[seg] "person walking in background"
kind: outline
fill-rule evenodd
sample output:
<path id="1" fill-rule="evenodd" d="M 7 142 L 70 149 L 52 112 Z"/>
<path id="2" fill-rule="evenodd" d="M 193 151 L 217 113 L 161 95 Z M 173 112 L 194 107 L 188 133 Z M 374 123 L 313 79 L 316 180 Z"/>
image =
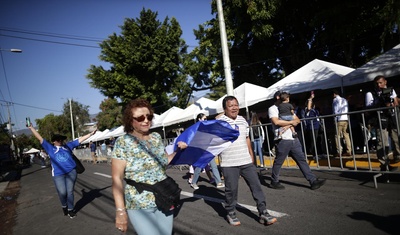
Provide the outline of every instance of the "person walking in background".
<path id="1" fill-rule="evenodd" d="M 279 176 L 282 165 L 287 156 L 290 154 L 299 167 L 303 175 L 309 183 L 312 190 L 317 189 L 324 185 L 326 180 L 321 180 L 316 177 L 312 172 L 306 160 L 306 157 L 303 151 L 299 139 L 293 137 L 292 132 L 290 128 L 299 124 L 300 120 L 295 115 L 293 120 L 291 121 L 280 120 L 278 107 L 280 103 L 281 92 L 277 91 L 274 95 L 274 99 L 275 103 L 268 110 L 268 114 L 271 121 L 273 130 L 277 137 L 280 128 L 285 128 L 281 139 L 275 141 L 276 156 L 273 164 L 271 178 L 271 182 L 270 187 L 274 189 L 282 189 L 286 188 L 279 182 Z"/>
<path id="2" fill-rule="evenodd" d="M 128 103 L 123 113 L 123 123 L 126 134 L 120 137 L 116 140 L 112 154 L 112 189 L 116 210 L 116 215 L 115 224 L 116 228 L 122 232 L 126 232 L 128 227 L 128 217 L 138 235 L 157 234 L 172 234 L 174 213 L 172 210 L 164 214 L 155 204 L 155 197 L 153 193 L 145 190 L 141 193 L 133 186 L 124 183 L 124 179 L 128 179 L 140 183 L 144 183 L 153 185 L 167 178 L 166 171 L 166 167 L 176 154 L 176 151 L 169 155 L 165 153 L 163 140 L 158 132 L 150 132 L 151 123 L 154 117 L 154 112 L 149 102 L 143 99 L 135 99 Z M 185 149 L 188 145 L 182 141 L 177 143 L 179 149 Z"/>
<path id="3" fill-rule="evenodd" d="M 350 139 L 350 136 L 348 130 L 348 103 L 346 99 L 340 96 L 340 94 L 337 90 L 333 90 L 332 92 L 333 98 L 332 109 L 333 107 L 333 114 L 337 114 L 336 118 L 335 119 L 337 123 L 337 129 L 335 137 L 337 153 L 340 157 L 340 155 L 345 156 L 351 156 L 352 150 Z M 347 152 L 343 153 L 341 145 L 341 136 L 343 136 L 345 141 Z"/>
<path id="4" fill-rule="evenodd" d="M 104 140 L 103 143 L 101 145 L 101 153 L 103 157 L 106 157 L 107 155 L 107 146 Z"/>
<path id="5" fill-rule="evenodd" d="M 377 156 L 381 164 L 381 170 L 386 171 L 387 169 L 392 170 L 396 169 L 396 168 L 389 166 L 389 135 L 392 142 L 393 154 L 394 162 L 400 162 L 400 156 L 399 135 L 398 128 L 400 124 L 395 122 L 399 120 L 400 116 L 399 111 L 396 115 L 395 110 L 390 109 L 386 110 L 380 111 L 380 124 L 377 111 L 373 111 L 369 118 L 369 122 L 375 130 L 377 141 Z M 387 81 L 384 76 L 380 75 L 374 78 L 374 91 L 366 93 L 365 102 L 365 106 L 370 109 L 374 108 L 393 107 L 399 108 L 399 104 L 395 90 L 387 87 Z"/>
<path id="6" fill-rule="evenodd" d="M 265 136 L 261 121 L 259 119 L 257 113 L 253 112 L 251 118 L 250 124 L 252 127 L 253 139 L 254 137 L 253 144 L 253 148 L 256 155 L 257 156 L 259 157 L 259 163 L 261 163 L 257 166 L 264 167 L 264 161 L 262 148 Z"/>
<path id="7" fill-rule="evenodd" d="M 249 125 L 245 118 L 239 115 L 239 104 L 237 99 L 233 96 L 227 96 L 222 100 L 222 105 L 224 110 L 224 114 L 218 116 L 217 120 L 222 120 L 227 122 L 235 129 L 239 131 L 239 137 L 226 149 L 220 154 L 221 158 L 220 166 L 221 166 L 225 182 L 225 209 L 227 212 L 227 219 L 230 224 L 235 226 L 240 225 L 240 221 L 236 215 L 235 211 L 237 203 L 239 177 L 242 176 L 250 188 L 253 197 L 257 205 L 257 209 L 259 213 L 259 222 L 267 225 L 275 223 L 277 219 L 268 213 L 266 205 L 266 199 L 261 187 L 261 184 L 258 177 L 254 163 L 254 158 L 249 135 Z"/>
<path id="8" fill-rule="evenodd" d="M 39 134 L 31 124 L 28 128 L 39 141 L 42 146 L 48 154 L 50 158 L 51 162 L 52 170 L 52 175 L 53 179 L 61 204 L 64 215 L 66 216 L 68 215 L 72 220 L 76 215 L 76 211 L 74 211 L 74 188 L 77 177 L 76 164 L 72 156 L 72 150 L 80 145 L 80 143 L 87 139 L 91 136 L 95 134 L 96 130 L 77 139 L 68 142 L 64 145 L 64 141 L 68 137 L 58 134 L 54 134 L 51 138 L 52 144 L 50 143 Z"/>
<path id="9" fill-rule="evenodd" d="M 218 188 L 223 188 L 225 185 L 222 183 L 219 171 L 214 157 L 206 167 L 205 170 L 210 181 L 210 184 L 216 184 L 217 189 Z M 193 176 L 191 184 L 190 184 L 193 189 L 197 189 L 199 188 L 197 184 L 200 174 L 203 169 L 199 167 L 195 167 Z M 197 115 L 196 119 L 197 123 L 199 121 L 205 121 L 207 120 L 207 116 L 205 114 L 201 113 Z M 212 177 L 210 171 L 212 171 L 214 177 Z"/>
<path id="10" fill-rule="evenodd" d="M 313 119 L 308 119 L 304 122 L 306 122 L 306 140 L 308 140 L 306 144 L 307 148 L 307 152 L 311 154 L 311 156 L 312 154 L 314 159 L 318 158 L 317 152 L 317 144 L 320 127 L 319 112 L 315 107 L 315 105 L 313 101 L 314 97 L 315 97 L 313 92 L 309 98 L 306 102 L 305 118 L 311 118 Z"/>
<path id="11" fill-rule="evenodd" d="M 95 143 L 91 141 L 89 143 L 91 154 L 91 159 L 92 157 L 93 164 L 96 164 L 97 163 L 96 148 L 97 148 Z"/>
<path id="12" fill-rule="evenodd" d="M 44 150 L 45 149 L 41 149 L 40 154 L 41 163 L 41 167 L 44 168 L 46 167 L 46 161 L 48 156 Z"/>
<path id="13" fill-rule="evenodd" d="M 290 102 L 290 94 L 286 92 L 282 92 L 281 95 L 280 100 L 281 98 L 281 102 L 278 107 L 279 113 L 279 118 L 282 120 L 290 121 L 293 120 L 295 114 L 294 113 L 294 107 Z M 290 128 L 292 132 L 294 138 L 297 138 L 297 132 L 296 132 L 294 127 L 292 125 Z M 280 139 L 282 138 L 282 135 L 285 130 L 284 128 L 283 128 L 279 130 L 279 134 L 277 138 Z"/>

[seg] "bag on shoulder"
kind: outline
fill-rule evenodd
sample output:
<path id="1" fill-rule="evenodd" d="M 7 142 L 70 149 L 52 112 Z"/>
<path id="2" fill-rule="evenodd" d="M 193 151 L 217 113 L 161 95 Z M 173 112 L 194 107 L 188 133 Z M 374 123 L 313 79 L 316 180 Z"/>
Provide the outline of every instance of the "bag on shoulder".
<path id="1" fill-rule="evenodd" d="M 76 156 L 70 148 L 66 145 L 66 148 L 68 148 L 72 157 L 76 164 L 76 168 L 75 168 L 77 173 L 80 174 L 82 174 L 85 170 L 85 168 L 82 163 Z"/>
<path id="2" fill-rule="evenodd" d="M 125 178 L 126 183 L 135 187 L 140 194 L 145 190 L 153 193 L 155 197 L 155 202 L 158 208 L 164 213 L 171 211 L 179 206 L 180 196 L 181 190 L 178 185 L 171 177 L 167 176 L 167 178 L 153 185 L 148 184 L 144 183 L 139 183 L 133 180 L 127 179 Z"/>
<path id="3" fill-rule="evenodd" d="M 85 168 L 80 160 L 72 153 L 72 156 L 76 164 L 76 168 L 75 168 L 77 173 L 80 174 L 82 174 L 85 170 Z"/>

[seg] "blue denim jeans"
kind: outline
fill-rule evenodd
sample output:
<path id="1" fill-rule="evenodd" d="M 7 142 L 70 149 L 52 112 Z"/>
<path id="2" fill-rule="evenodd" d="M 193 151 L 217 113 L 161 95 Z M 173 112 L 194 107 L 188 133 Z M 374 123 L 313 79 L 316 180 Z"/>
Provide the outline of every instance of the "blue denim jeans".
<path id="1" fill-rule="evenodd" d="M 213 161 L 212 159 L 209 164 L 214 177 L 215 181 L 217 184 L 221 182 L 221 179 L 220 174 L 218 170 L 218 168 L 214 157 Z M 198 180 L 200 174 L 202 169 L 199 167 L 195 167 L 194 174 L 192 181 L 193 184 L 197 184 Z M 207 168 L 206 170 L 208 170 Z"/>
<path id="2" fill-rule="evenodd" d="M 169 212 L 170 213 L 165 214 L 156 208 L 149 208 L 151 209 L 128 210 L 127 211 L 129 219 L 135 230 L 138 235 L 145 235 L 149 234 L 154 235 L 171 235 L 173 228 L 173 220 L 174 216 L 173 211 Z"/>
<path id="3" fill-rule="evenodd" d="M 77 178 L 77 174 L 75 169 L 70 172 L 62 175 L 54 176 L 53 179 L 59 198 L 62 205 L 62 207 L 66 207 L 70 210 L 74 209 L 74 186 Z"/>
<path id="4" fill-rule="evenodd" d="M 258 139 L 254 139 L 253 144 L 253 148 L 255 153 L 255 157 L 257 155 L 259 156 L 260 164 L 260 165 L 264 165 L 264 161 L 263 157 L 262 146 L 261 138 L 256 138 Z"/>

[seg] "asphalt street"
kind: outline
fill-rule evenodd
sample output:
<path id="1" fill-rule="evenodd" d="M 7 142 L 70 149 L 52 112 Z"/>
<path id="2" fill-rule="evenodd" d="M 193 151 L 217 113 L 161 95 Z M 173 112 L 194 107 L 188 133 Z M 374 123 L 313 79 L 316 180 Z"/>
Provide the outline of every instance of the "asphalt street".
<path id="1" fill-rule="evenodd" d="M 267 200 L 267 206 L 271 213 L 278 217 L 278 222 L 270 226 L 265 226 L 258 223 L 258 215 L 255 209 L 255 203 L 244 180 L 240 179 L 238 199 L 239 203 L 237 215 L 241 221 L 241 225 L 236 227 L 229 225 L 225 219 L 225 212 L 223 208 L 224 190 L 216 188 L 208 183 L 205 172 L 201 174 L 198 190 L 193 190 L 186 181 L 187 170 L 174 167 L 166 172 L 177 181 L 182 189 L 182 205 L 176 212 L 174 223 L 174 235 L 217 234 L 373 234 L 398 234 L 400 217 L 400 181 L 398 175 L 388 175 L 387 178 L 380 177 L 377 190 L 374 186 L 372 173 L 359 173 L 336 171 L 314 171 L 317 176 L 328 180 L 324 186 L 317 190 L 310 190 L 308 183 L 298 169 L 282 169 L 281 176 L 281 181 L 287 189 L 281 190 L 268 189 L 270 170 L 263 171 L 260 177 Z M 114 226 L 115 208 L 111 188 L 111 167 L 106 163 L 95 165 L 84 163 L 86 171 L 78 177 L 75 189 L 75 200 L 78 217 L 71 219 L 63 215 L 51 176 L 50 168 L 41 168 L 37 165 L 24 169 L 20 179 L 20 191 L 17 199 L 18 205 L 15 211 L 15 224 L 12 229 L 14 235 L 37 234 L 55 234 L 59 235 L 84 234 L 95 234 L 100 235 L 121 234 Z M 134 229 L 131 225 L 126 234 L 135 234 Z"/>

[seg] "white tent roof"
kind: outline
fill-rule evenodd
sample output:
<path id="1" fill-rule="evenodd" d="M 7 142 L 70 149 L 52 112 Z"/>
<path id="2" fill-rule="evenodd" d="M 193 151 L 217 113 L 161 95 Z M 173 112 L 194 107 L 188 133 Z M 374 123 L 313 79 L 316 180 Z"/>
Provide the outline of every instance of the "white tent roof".
<path id="1" fill-rule="evenodd" d="M 84 144 L 88 143 L 93 140 L 94 141 L 96 141 L 96 138 L 102 135 L 102 131 L 97 130 L 95 134 L 87 139 L 80 144 Z"/>
<path id="2" fill-rule="evenodd" d="M 36 153 L 40 152 L 41 151 L 35 148 L 31 148 L 31 149 L 23 153 L 25 154 Z"/>
<path id="3" fill-rule="evenodd" d="M 175 123 L 179 123 L 191 120 L 195 120 L 197 115 L 200 113 L 203 113 L 209 116 L 210 112 L 212 113 L 216 111 L 211 110 L 209 110 L 209 108 L 214 106 L 215 101 L 203 97 L 199 99 L 194 103 L 190 105 L 179 114 L 179 116 L 175 117 L 174 122 Z"/>
<path id="4" fill-rule="evenodd" d="M 387 78 L 395 76 L 400 74 L 400 44 L 390 50 L 372 60 L 360 67 L 343 77 L 343 86 L 348 86 L 368 82 L 372 81 L 378 75 L 382 75 Z"/>
<path id="5" fill-rule="evenodd" d="M 342 77 L 347 74 L 348 74 L 354 70 L 352 68 L 331 63 L 316 59 L 305 65 L 297 70 L 276 83 L 268 87 L 269 93 L 266 99 L 272 99 L 275 92 L 278 91 L 283 91 L 288 92 L 292 94 L 301 93 L 305 91 L 317 90 L 322 89 L 328 89 L 342 86 Z"/>
<path id="6" fill-rule="evenodd" d="M 167 126 L 173 124 L 174 124 L 174 120 L 175 118 L 180 116 L 180 113 L 184 110 L 180 108 L 173 106 L 175 107 L 172 107 L 165 112 L 159 116 L 158 120 L 153 121 L 152 129 L 153 128 L 154 128 L 162 126 Z"/>
<path id="7" fill-rule="evenodd" d="M 100 141 L 106 139 L 106 137 L 105 137 L 110 131 L 111 130 L 107 129 L 103 131 L 102 131 L 101 135 L 95 136 L 97 137 L 90 140 L 94 141 Z"/>
<path id="8" fill-rule="evenodd" d="M 234 89 L 234 95 L 237 99 L 239 103 L 239 107 L 242 108 L 246 108 L 259 102 L 266 100 L 269 93 L 267 88 L 249 83 L 244 83 Z M 225 97 L 226 95 L 215 101 L 215 105 L 214 108 L 217 114 L 223 111 L 222 105 L 222 101 Z"/>

